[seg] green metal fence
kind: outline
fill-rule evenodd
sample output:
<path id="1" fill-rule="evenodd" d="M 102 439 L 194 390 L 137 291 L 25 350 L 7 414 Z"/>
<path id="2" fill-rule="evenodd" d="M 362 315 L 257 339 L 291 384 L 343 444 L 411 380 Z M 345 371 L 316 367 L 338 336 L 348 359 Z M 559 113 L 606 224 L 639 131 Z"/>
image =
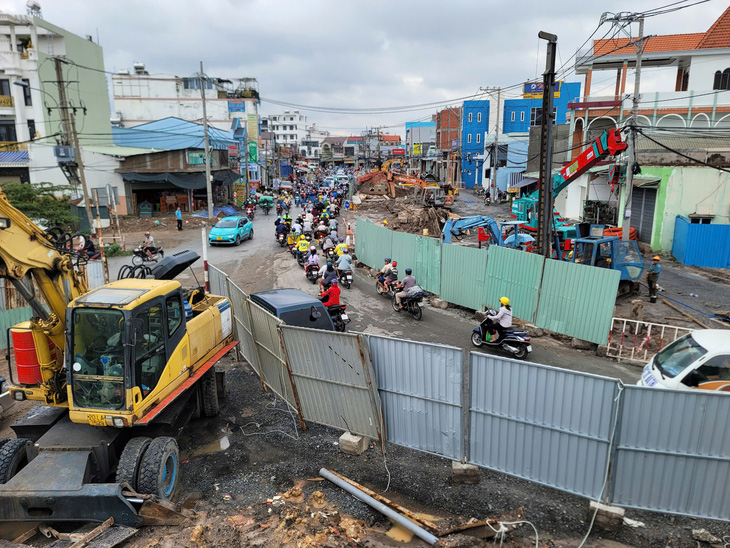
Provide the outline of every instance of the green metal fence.
<path id="1" fill-rule="evenodd" d="M 514 316 L 533 323 L 537 307 L 543 268 L 545 258 L 539 255 L 496 246 L 490 246 L 488 253 L 489 258 L 487 266 L 487 281 L 484 300 L 489 307 L 496 308 L 500 306 L 499 299 L 503 296 L 509 296 Z"/>
<path id="2" fill-rule="evenodd" d="M 486 250 L 446 244 L 442 246 L 441 277 L 441 291 L 440 295 L 442 299 L 459 305 L 478 310 L 483 308 L 485 304 L 484 299 L 486 282 L 487 254 Z"/>

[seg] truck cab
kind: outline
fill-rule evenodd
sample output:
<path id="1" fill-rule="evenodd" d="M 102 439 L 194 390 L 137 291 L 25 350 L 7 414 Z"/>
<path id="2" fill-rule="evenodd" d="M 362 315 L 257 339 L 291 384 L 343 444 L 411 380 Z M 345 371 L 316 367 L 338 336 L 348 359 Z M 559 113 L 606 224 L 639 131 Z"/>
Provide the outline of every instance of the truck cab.
<path id="1" fill-rule="evenodd" d="M 620 271 L 622 281 L 633 282 L 640 278 L 644 269 L 644 264 L 636 240 L 622 241 L 617 237 L 603 237 L 603 225 L 591 225 L 589 237 L 574 239 L 573 262 Z"/>
<path id="2" fill-rule="evenodd" d="M 701 329 L 688 334 L 676 340 L 657 353 L 644 368 L 637 386 L 685 390 L 696 389 L 730 392 L 730 342 L 725 329 Z"/>

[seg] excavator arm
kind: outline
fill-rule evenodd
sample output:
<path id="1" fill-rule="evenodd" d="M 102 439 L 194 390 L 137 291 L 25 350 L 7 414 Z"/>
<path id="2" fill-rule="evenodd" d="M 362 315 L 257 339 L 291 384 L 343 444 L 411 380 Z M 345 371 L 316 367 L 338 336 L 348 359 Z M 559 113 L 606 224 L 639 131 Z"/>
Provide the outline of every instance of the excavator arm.
<path id="1" fill-rule="evenodd" d="M 65 388 L 59 374 L 63 366 L 64 335 L 67 305 L 70 301 L 87 292 L 86 281 L 75 272 L 71 256 L 62 250 L 71 245 L 70 239 L 59 238 L 56 234 L 42 230 L 35 223 L 14 207 L 0 189 L 0 276 L 10 281 L 30 305 L 34 314 L 30 322 L 38 353 L 51 357 L 41 364 L 41 395 L 37 398 L 56 405 L 63 403 L 66 398 Z M 35 293 L 36 286 L 47 304 L 47 309 Z M 50 340 L 60 352 L 51 352 Z"/>
<path id="2" fill-rule="evenodd" d="M 501 231 L 497 222 L 493 218 L 482 216 L 475 216 L 473 217 L 467 217 L 459 219 L 448 219 L 445 224 L 442 233 L 443 242 L 448 244 L 451 240 L 452 236 L 459 236 L 465 232 L 477 228 L 484 227 L 487 231 L 491 239 L 499 245 L 503 245 L 501 237 Z"/>

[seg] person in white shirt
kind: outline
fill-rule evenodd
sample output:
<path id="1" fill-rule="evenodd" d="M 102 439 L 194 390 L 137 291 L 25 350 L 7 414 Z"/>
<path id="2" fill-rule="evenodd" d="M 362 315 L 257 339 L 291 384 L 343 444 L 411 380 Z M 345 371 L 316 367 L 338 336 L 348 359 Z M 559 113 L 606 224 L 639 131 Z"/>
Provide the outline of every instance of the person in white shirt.
<path id="1" fill-rule="evenodd" d="M 501 306 L 499 311 L 495 316 L 491 317 L 492 324 L 495 330 L 490 332 L 492 335 L 492 342 L 494 342 L 501 338 L 504 334 L 504 329 L 512 326 L 512 312 L 511 307 L 509 304 L 509 298 L 505 297 L 501 297 L 500 300 Z"/>

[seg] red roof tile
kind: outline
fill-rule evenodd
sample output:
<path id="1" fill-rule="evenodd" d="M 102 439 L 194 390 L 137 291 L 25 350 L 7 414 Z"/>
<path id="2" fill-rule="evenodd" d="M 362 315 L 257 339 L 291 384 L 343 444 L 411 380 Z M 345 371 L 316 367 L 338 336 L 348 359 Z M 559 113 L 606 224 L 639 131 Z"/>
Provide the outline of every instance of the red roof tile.
<path id="1" fill-rule="evenodd" d="M 698 49 L 723 48 L 727 48 L 730 47 L 730 6 L 725 11 L 705 34 L 705 36 L 698 46 Z"/>

